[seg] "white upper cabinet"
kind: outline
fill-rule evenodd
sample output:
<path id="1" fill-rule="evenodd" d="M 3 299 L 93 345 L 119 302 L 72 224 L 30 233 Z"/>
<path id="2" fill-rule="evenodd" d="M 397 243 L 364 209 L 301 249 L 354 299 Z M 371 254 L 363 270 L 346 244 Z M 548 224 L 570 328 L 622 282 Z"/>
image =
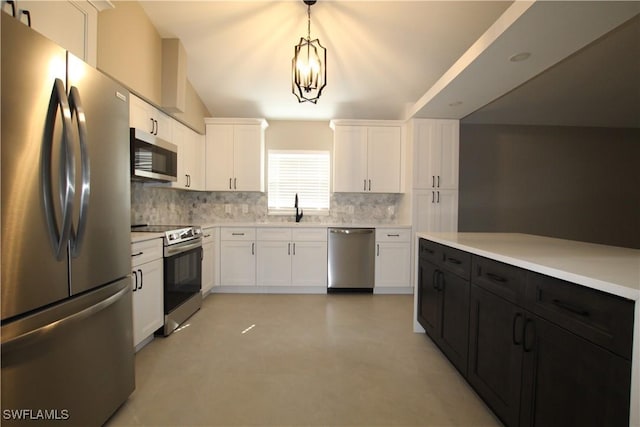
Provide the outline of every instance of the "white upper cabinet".
<path id="1" fill-rule="evenodd" d="M 32 28 L 50 39 L 90 65 L 96 68 L 97 54 L 97 24 L 98 10 L 88 1 L 81 0 L 69 1 L 52 1 L 17 1 L 20 12 L 20 20 L 26 24 L 28 19 L 26 14 L 21 11 L 28 11 L 31 18 L 31 24 Z M 3 10 L 9 14 L 11 9 L 3 0 Z"/>
<path id="2" fill-rule="evenodd" d="M 130 127 L 138 128 L 169 142 L 173 142 L 172 132 L 173 130 L 173 119 L 150 104 L 132 94 L 130 96 Z"/>
<path id="3" fill-rule="evenodd" d="M 205 119 L 206 129 L 206 138 L 205 189 L 209 191 L 253 191 L 264 192 L 264 158 L 265 152 L 264 131 L 268 125 L 264 119 Z"/>
<path id="4" fill-rule="evenodd" d="M 413 129 L 414 155 L 414 189 L 458 189 L 459 153 L 459 120 L 423 119 L 414 119 L 412 123 Z"/>
<path id="5" fill-rule="evenodd" d="M 402 127 L 399 122 L 379 121 L 355 121 L 340 120 L 330 122 L 334 132 L 333 161 L 333 192 L 402 193 Z"/>
<path id="6" fill-rule="evenodd" d="M 172 133 L 173 143 L 178 146 L 178 164 L 177 181 L 172 183 L 171 187 L 192 190 L 200 190 L 204 189 L 203 157 L 204 153 L 204 144 L 202 140 L 202 136 L 177 121 L 172 120 Z"/>

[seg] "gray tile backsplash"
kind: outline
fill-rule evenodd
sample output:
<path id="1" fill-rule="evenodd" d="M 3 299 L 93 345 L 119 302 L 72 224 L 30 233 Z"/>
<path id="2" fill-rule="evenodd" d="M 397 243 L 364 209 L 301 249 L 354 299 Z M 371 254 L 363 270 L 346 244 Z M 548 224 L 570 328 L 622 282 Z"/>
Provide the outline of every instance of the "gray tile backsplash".
<path id="1" fill-rule="evenodd" d="M 132 224 L 148 223 L 155 224 L 207 223 L 222 222 L 291 222 L 294 216 L 267 215 L 267 193 L 212 192 L 184 191 L 146 185 L 139 182 L 131 182 L 131 218 Z M 307 222 L 332 224 L 336 223 L 353 224 L 357 223 L 378 224 L 393 224 L 397 222 L 396 213 L 403 194 L 378 194 L 334 193 L 331 197 L 330 215 L 320 216 L 305 215 L 302 221 Z M 349 212 L 353 207 L 353 215 Z"/>

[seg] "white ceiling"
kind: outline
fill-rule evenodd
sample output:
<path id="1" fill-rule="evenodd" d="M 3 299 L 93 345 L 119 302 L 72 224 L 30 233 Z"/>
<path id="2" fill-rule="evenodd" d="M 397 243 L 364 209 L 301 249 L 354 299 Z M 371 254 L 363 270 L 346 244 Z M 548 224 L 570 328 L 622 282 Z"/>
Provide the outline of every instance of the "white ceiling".
<path id="1" fill-rule="evenodd" d="M 499 1 L 413 1 L 319 0 L 311 9 L 311 38 L 318 38 L 327 49 L 327 86 L 317 104 L 299 103 L 291 91 L 291 61 L 294 46 L 306 32 L 306 5 L 300 0 L 285 1 L 141 1 L 142 6 L 162 37 L 180 39 L 188 53 L 188 79 L 214 117 L 264 117 L 268 119 L 326 120 L 335 118 L 374 119 L 406 119 L 410 117 L 437 117 L 462 118 L 525 82 L 640 12 L 640 2 L 570 1 L 517 2 Z M 508 57 L 523 51 L 531 52 L 531 59 L 518 63 L 509 62 Z"/>

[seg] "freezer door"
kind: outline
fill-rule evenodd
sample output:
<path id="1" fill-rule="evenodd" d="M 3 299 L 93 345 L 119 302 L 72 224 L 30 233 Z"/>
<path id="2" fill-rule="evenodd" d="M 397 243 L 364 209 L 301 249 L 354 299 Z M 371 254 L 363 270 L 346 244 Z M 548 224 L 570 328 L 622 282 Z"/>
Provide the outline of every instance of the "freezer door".
<path id="1" fill-rule="evenodd" d="M 130 273 L 130 224 L 129 95 L 128 91 L 103 74 L 69 53 L 68 58 L 68 82 L 69 102 L 73 115 L 74 150 L 76 165 L 76 189 L 71 247 L 71 293 L 76 294 L 123 277 Z"/>
<path id="2" fill-rule="evenodd" d="M 66 72 L 64 50 L 5 13 L 1 13 L 1 153 L 1 314 L 3 320 L 67 297 L 68 291 L 66 244 L 59 245 L 63 232 L 63 218 L 60 200 L 62 185 L 56 177 L 61 176 L 60 159 L 62 122 L 60 102 L 64 96 L 64 84 Z M 45 211 L 43 179 L 47 181 L 51 192 L 52 225 L 55 230 L 49 228 Z M 42 175 L 43 155 L 48 150 L 52 156 L 50 177 Z M 56 114 L 55 126 L 45 127 L 50 99 L 54 100 L 53 109 Z M 57 78 L 63 94 L 54 94 L 54 83 Z M 53 130 L 53 138 L 45 138 L 48 130 Z M 60 258 L 55 256 L 59 248 Z"/>
<path id="3" fill-rule="evenodd" d="M 2 425 L 48 425 L 58 419 L 66 426 L 98 426 L 103 424 L 127 398 L 134 389 L 134 356 L 132 332 L 132 304 L 130 280 L 124 279 L 113 284 L 69 300 L 31 316 L 3 325 L 1 331 L 2 342 L 1 347 L 2 380 L 1 391 Z M 53 417 L 47 422 L 44 418 L 37 419 L 37 410 L 42 410 L 41 416 Z"/>

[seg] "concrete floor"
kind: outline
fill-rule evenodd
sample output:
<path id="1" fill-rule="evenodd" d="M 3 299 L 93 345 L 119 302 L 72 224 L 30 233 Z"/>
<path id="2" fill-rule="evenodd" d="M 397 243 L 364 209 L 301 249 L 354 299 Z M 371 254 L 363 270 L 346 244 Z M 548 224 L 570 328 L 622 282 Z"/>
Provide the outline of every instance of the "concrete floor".
<path id="1" fill-rule="evenodd" d="M 136 354 L 136 390 L 108 423 L 108 427 L 137 425 L 206 426 L 495 426 L 501 425 L 471 388 L 427 337 L 412 332 L 413 296 L 348 294 L 330 295 L 278 295 L 212 294 L 204 300 L 202 309 L 188 321 L 188 325 L 167 338 L 157 338 Z"/>

